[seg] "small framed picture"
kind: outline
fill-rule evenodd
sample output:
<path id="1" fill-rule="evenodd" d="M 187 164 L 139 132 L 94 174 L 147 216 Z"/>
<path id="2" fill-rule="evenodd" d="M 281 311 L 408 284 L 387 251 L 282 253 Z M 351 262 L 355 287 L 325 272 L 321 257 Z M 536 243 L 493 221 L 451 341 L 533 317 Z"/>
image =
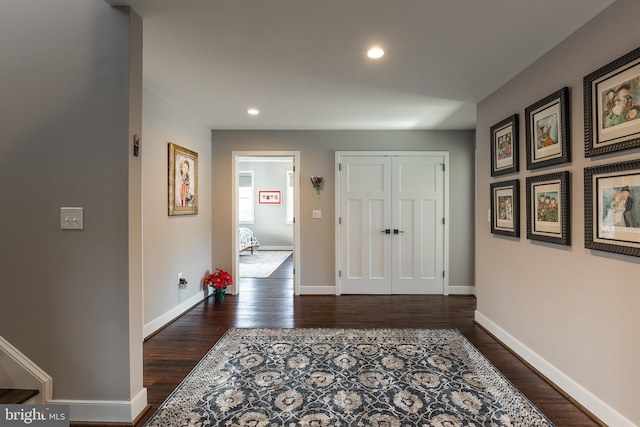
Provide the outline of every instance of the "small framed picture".
<path id="1" fill-rule="evenodd" d="M 277 190 L 259 190 L 258 193 L 258 203 L 266 205 L 280 205 L 282 202 L 281 191 Z"/>
<path id="2" fill-rule="evenodd" d="M 168 211 L 169 216 L 182 215 L 193 215 L 198 213 L 198 153 L 179 146 L 170 142 L 168 145 Z"/>
<path id="3" fill-rule="evenodd" d="M 568 171 L 554 173 L 526 178 L 526 185 L 527 233 L 527 239 L 536 240 L 565 245 L 570 245 L 570 226 L 569 222 L 570 214 L 570 185 L 569 181 L 570 175 Z"/>
<path id="4" fill-rule="evenodd" d="M 640 160 L 629 161 L 585 168 L 584 173 L 585 203 L 585 248 L 640 257 Z"/>
<path id="5" fill-rule="evenodd" d="M 527 169 L 533 169 L 570 162 L 570 144 L 569 87 L 564 87 L 525 109 L 526 149 Z"/>
<path id="6" fill-rule="evenodd" d="M 583 81 L 584 89 L 585 152 L 585 156 L 589 157 L 636 147 L 640 146 L 640 47 L 619 58 L 584 77 Z"/>
<path id="7" fill-rule="evenodd" d="M 491 195 L 491 233 L 515 237 L 520 237 L 519 216 L 520 218 L 519 207 L 519 186 L 520 180 L 513 180 L 493 183 L 490 185 Z"/>
<path id="8" fill-rule="evenodd" d="M 519 171 L 519 161 L 518 140 L 519 136 L 518 123 L 518 114 L 513 115 L 491 127 L 491 176 L 498 176 Z"/>

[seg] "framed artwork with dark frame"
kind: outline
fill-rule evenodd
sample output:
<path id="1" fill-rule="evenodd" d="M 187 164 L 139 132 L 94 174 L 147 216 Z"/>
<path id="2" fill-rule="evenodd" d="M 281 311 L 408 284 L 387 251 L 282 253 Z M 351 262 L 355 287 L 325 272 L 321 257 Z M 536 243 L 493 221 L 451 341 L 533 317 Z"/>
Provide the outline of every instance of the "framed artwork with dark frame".
<path id="1" fill-rule="evenodd" d="M 640 47 L 604 66 L 583 78 L 584 92 L 585 152 L 586 157 L 619 151 L 640 146 Z"/>
<path id="2" fill-rule="evenodd" d="M 525 110 L 526 148 L 527 169 L 533 169 L 570 162 L 570 127 L 569 104 L 569 88 L 565 87 L 529 106 Z"/>
<path id="3" fill-rule="evenodd" d="M 570 185 L 569 181 L 570 175 L 568 171 L 553 173 L 526 178 L 527 239 L 536 240 L 570 246 L 570 240 Z"/>
<path id="4" fill-rule="evenodd" d="M 170 142 L 168 146 L 168 212 L 169 216 L 183 215 L 193 215 L 198 213 L 198 153 L 179 146 Z"/>
<path id="5" fill-rule="evenodd" d="M 514 114 L 491 127 L 491 176 L 498 176 L 519 171 L 519 140 L 518 115 Z"/>
<path id="6" fill-rule="evenodd" d="M 514 237 L 520 237 L 520 233 L 519 190 L 520 180 L 516 179 L 502 182 L 491 183 L 490 187 L 491 193 L 491 233 L 504 235 Z"/>
<path id="7" fill-rule="evenodd" d="M 585 248 L 639 257 L 640 253 L 640 159 L 623 162 L 584 168 L 585 208 Z"/>

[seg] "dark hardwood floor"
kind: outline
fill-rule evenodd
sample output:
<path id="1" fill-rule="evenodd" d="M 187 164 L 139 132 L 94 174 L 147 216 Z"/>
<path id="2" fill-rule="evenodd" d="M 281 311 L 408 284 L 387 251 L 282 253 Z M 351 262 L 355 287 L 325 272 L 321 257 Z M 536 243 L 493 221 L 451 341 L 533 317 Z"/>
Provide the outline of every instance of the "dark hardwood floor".
<path id="1" fill-rule="evenodd" d="M 255 327 L 279 327 L 380 328 L 457 328 L 517 387 L 557 426 L 595 426 L 599 425 L 546 382 L 482 329 L 474 323 L 475 296 L 358 296 L 354 295 L 332 296 L 293 296 L 292 291 L 291 257 L 267 279 L 240 279 L 241 294 L 229 295 L 220 303 L 210 297 L 147 340 L 144 345 L 144 385 L 148 391 L 148 402 L 151 406 L 135 426 L 142 426 L 145 422 L 215 343 L 230 327 L 250 328 Z"/>

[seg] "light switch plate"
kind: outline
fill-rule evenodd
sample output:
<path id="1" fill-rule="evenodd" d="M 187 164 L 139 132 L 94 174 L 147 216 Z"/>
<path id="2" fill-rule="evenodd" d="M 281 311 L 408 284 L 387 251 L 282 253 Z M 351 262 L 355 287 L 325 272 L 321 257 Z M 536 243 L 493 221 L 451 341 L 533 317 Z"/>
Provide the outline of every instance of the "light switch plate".
<path id="1" fill-rule="evenodd" d="M 312 218 L 315 219 L 321 219 L 321 210 L 313 210 L 312 213 Z"/>
<path id="2" fill-rule="evenodd" d="M 60 225 L 61 229 L 66 230 L 83 230 L 83 208 L 79 207 L 60 207 Z"/>

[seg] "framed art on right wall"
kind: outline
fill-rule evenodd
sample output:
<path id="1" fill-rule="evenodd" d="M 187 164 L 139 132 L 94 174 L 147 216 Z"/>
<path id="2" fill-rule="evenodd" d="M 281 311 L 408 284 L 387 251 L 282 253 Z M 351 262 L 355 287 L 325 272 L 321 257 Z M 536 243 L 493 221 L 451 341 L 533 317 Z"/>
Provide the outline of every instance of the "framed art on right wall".
<path id="1" fill-rule="evenodd" d="M 584 89 L 585 152 L 585 156 L 589 157 L 632 148 L 640 146 L 640 47 L 584 77 L 583 81 Z"/>
<path id="2" fill-rule="evenodd" d="M 569 87 L 564 87 L 531 105 L 525 109 L 526 147 L 527 170 L 570 162 L 570 127 L 569 104 Z"/>
<path id="3" fill-rule="evenodd" d="M 585 168 L 584 173 L 585 203 L 585 248 L 634 256 L 640 256 L 640 160 L 628 161 Z"/>
<path id="4" fill-rule="evenodd" d="M 526 177 L 526 184 L 527 238 L 531 240 L 536 240 L 570 246 L 570 193 L 570 175 L 568 171 L 559 172 L 536 176 Z"/>
<path id="5" fill-rule="evenodd" d="M 497 176 L 519 171 L 519 167 L 519 148 L 518 136 L 519 132 L 518 127 L 518 115 L 514 114 L 491 127 L 491 176 Z"/>

